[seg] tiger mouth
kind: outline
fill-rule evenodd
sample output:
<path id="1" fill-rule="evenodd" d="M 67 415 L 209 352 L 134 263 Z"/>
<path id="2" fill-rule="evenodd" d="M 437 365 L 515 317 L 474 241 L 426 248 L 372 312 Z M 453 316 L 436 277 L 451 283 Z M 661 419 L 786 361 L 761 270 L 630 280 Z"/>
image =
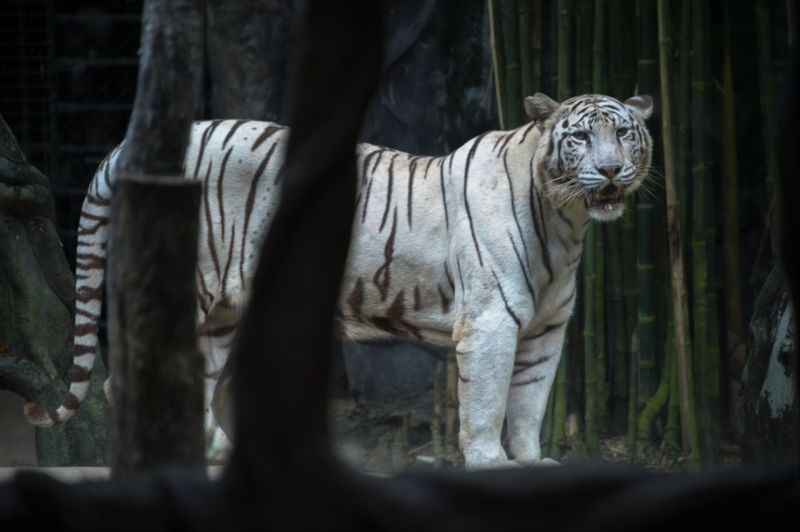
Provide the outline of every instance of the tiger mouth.
<path id="1" fill-rule="evenodd" d="M 598 209 L 612 210 L 616 207 L 624 203 L 624 192 L 622 188 L 614 185 L 609 185 L 599 190 L 594 192 L 587 197 L 586 201 L 589 208 Z"/>

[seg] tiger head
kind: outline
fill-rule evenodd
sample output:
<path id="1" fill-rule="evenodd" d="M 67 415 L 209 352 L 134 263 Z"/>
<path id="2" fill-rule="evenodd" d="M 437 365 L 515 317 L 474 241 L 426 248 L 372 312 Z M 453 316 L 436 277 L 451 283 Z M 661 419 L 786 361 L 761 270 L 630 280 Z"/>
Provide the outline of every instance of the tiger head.
<path id="1" fill-rule="evenodd" d="M 535 158 L 545 191 L 558 206 L 583 206 L 591 218 L 601 221 L 611 221 L 623 215 L 625 197 L 639 188 L 649 172 L 652 153 L 652 139 L 643 122 L 652 114 L 653 102 L 650 96 L 635 96 L 622 102 L 605 95 L 584 95 L 571 98 L 560 104 L 543 94 L 537 93 L 525 99 L 526 112 L 535 122 L 542 133 Z"/>

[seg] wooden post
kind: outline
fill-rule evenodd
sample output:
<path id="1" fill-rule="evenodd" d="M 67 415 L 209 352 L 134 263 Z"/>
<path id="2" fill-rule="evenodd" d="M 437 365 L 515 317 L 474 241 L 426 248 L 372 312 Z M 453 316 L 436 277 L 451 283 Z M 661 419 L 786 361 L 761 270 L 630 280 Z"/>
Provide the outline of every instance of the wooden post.
<path id="1" fill-rule="evenodd" d="M 136 99 L 121 158 L 111 213 L 108 267 L 109 338 L 113 396 L 112 475 L 119 478 L 172 463 L 204 470 L 203 401 L 204 361 L 196 346 L 196 288 L 195 284 L 200 186 L 182 179 L 182 168 L 193 113 L 199 61 L 197 41 L 200 34 L 201 20 L 195 0 L 148 0 L 144 5 L 142 51 Z"/>

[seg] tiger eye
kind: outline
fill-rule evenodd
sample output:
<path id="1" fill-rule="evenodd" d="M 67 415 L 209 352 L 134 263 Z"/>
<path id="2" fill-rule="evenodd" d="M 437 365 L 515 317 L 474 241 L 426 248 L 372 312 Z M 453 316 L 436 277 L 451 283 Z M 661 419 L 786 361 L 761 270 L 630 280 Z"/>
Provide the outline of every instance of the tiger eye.
<path id="1" fill-rule="evenodd" d="M 588 139 L 588 133 L 585 131 L 580 130 L 572 133 L 571 136 L 577 140 L 582 141 L 584 141 Z"/>
<path id="2" fill-rule="evenodd" d="M 617 129 L 617 133 L 616 131 L 618 137 L 621 138 L 627 135 L 630 130 L 630 129 L 626 127 L 622 127 Z"/>

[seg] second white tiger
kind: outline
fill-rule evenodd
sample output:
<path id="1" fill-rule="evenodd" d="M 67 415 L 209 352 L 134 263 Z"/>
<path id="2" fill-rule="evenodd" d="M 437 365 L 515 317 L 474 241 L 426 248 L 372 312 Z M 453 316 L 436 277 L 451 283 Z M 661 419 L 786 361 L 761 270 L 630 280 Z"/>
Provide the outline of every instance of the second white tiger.
<path id="1" fill-rule="evenodd" d="M 502 425 L 506 418 L 511 459 L 524 463 L 541 462 L 539 434 L 549 392 L 560 357 L 566 325 L 575 303 L 575 280 L 588 220 L 610 221 L 622 215 L 625 196 L 636 190 L 649 172 L 652 142 L 643 122 L 652 112 L 652 100 L 644 95 L 621 102 L 607 96 L 585 95 L 558 103 L 539 93 L 526 99 L 526 109 L 533 122 L 515 130 L 490 132 L 471 140 L 446 157 L 417 156 L 367 144 L 357 146 L 359 182 L 354 233 L 340 301 L 340 329 L 345 337 L 360 339 L 397 336 L 456 347 L 459 372 L 460 445 L 468 467 L 502 464 L 510 459 L 501 444 Z M 212 427 L 211 395 L 227 358 L 231 339 L 247 300 L 259 248 L 278 205 L 281 176 L 289 130 L 277 124 L 243 120 L 219 120 L 194 124 L 185 163 L 185 178 L 204 183 L 197 271 L 199 335 L 207 358 L 206 401 L 208 427 Z M 63 422 L 73 414 L 86 392 L 97 349 L 110 199 L 119 147 L 99 166 L 84 204 L 79 229 L 75 353 L 69 396 L 57 410 L 48 412 L 32 404 L 25 408 L 30 420 L 41 427 Z"/>

